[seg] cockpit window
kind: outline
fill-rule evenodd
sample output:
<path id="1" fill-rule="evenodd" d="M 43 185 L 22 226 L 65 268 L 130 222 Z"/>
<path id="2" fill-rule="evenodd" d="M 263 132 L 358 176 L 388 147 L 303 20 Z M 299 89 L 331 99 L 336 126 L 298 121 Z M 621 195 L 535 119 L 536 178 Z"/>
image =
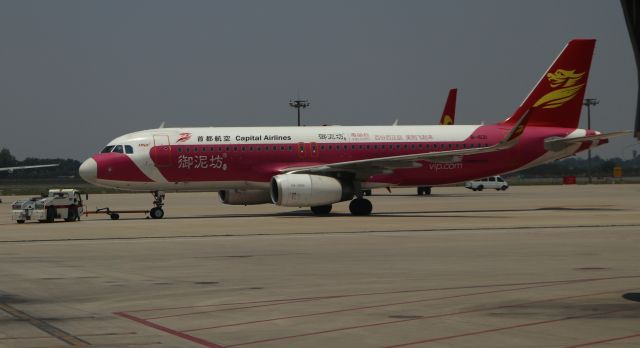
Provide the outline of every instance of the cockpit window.
<path id="1" fill-rule="evenodd" d="M 125 145 L 125 152 L 128 154 L 132 154 L 133 152 L 133 147 L 130 145 Z"/>
<path id="2" fill-rule="evenodd" d="M 100 152 L 103 153 L 108 153 L 112 151 L 115 146 L 111 145 L 107 146 Z"/>
<path id="3" fill-rule="evenodd" d="M 122 145 L 117 145 L 112 151 L 112 152 L 119 153 L 123 153 L 123 149 Z"/>

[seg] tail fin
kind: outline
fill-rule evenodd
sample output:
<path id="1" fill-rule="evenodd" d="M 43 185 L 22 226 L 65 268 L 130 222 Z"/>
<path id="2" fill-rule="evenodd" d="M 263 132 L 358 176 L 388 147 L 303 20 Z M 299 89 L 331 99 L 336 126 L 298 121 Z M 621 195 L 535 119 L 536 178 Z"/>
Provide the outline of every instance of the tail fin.
<path id="1" fill-rule="evenodd" d="M 455 121 L 455 111 L 456 105 L 457 89 L 449 89 L 448 97 L 440 121 L 440 125 L 453 125 Z"/>
<path id="2" fill-rule="evenodd" d="M 574 128 L 578 127 L 582 104 L 587 84 L 592 57 L 595 45 L 595 39 L 574 39 L 568 43 L 537 84 L 513 115 L 506 119 L 502 124 L 513 125 L 530 109 L 531 114 L 528 124 L 534 126 Z"/>

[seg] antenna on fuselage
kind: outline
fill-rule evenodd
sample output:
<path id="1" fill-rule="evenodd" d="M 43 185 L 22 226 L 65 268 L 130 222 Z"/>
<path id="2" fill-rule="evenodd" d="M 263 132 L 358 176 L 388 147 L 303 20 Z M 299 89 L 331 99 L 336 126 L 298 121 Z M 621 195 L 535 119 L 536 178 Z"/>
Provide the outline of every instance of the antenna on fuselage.
<path id="1" fill-rule="evenodd" d="M 159 128 L 164 128 L 165 127 L 165 123 L 163 120 L 162 122 L 158 128 L 161 129 Z"/>

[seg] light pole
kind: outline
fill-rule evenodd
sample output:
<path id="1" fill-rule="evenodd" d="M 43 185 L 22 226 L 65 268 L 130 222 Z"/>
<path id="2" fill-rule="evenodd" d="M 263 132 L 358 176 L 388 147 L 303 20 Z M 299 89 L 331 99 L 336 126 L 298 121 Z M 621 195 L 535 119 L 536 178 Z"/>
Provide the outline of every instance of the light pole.
<path id="1" fill-rule="evenodd" d="M 310 105 L 309 100 L 297 98 L 299 99 L 291 100 L 289 101 L 289 105 L 292 107 L 297 109 L 297 125 L 299 126 L 301 125 L 300 110 L 301 108 L 305 108 L 309 106 Z"/>
<path id="2" fill-rule="evenodd" d="M 583 103 L 587 108 L 588 113 L 587 116 L 587 129 L 591 129 L 591 123 L 590 110 L 591 106 L 594 106 L 600 103 L 599 102 L 598 100 L 594 98 L 588 98 L 584 99 Z M 592 183 L 591 166 L 591 146 L 588 150 L 588 183 L 590 184 Z"/>

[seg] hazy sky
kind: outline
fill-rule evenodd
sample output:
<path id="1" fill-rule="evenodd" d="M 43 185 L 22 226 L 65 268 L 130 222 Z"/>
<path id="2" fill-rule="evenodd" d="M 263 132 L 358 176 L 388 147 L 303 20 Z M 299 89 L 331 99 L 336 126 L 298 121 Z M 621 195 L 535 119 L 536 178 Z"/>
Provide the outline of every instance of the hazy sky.
<path id="1" fill-rule="evenodd" d="M 601 101 L 592 111 L 592 127 L 602 131 L 633 129 L 637 87 L 633 56 L 619 1 L 368 1 L 48 1 L 2 0 L 0 6 L 0 147 L 7 147 L 18 157 L 67 157 L 83 160 L 119 134 L 156 127 L 164 120 L 168 126 L 214 126 L 295 125 L 295 110 L 288 107 L 288 100 L 298 94 L 311 100 L 311 107 L 303 111 L 304 124 L 378 125 L 392 123 L 397 117 L 401 124 L 432 124 L 438 121 L 449 88 L 458 87 L 457 124 L 494 123 L 507 117 L 524 98 L 568 40 L 575 38 L 594 38 L 598 40 L 586 94 Z M 635 140 L 630 137 L 596 149 L 596 155 L 629 157 Z M 586 109 L 581 120 L 586 127 Z"/>

